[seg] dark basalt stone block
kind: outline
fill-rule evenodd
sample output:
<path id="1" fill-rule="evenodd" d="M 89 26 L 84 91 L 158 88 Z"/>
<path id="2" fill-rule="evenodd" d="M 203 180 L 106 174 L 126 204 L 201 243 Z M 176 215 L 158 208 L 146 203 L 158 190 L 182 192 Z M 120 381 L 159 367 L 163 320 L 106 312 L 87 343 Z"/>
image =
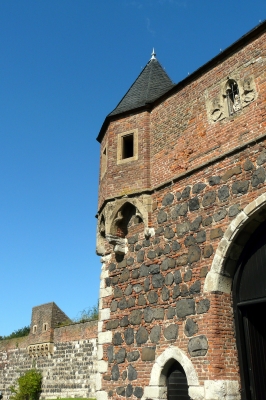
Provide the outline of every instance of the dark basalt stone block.
<path id="1" fill-rule="evenodd" d="M 140 277 L 148 276 L 149 274 L 149 267 L 144 264 L 142 264 L 140 268 Z"/>
<path id="2" fill-rule="evenodd" d="M 232 185 L 232 193 L 235 194 L 240 194 L 242 195 L 248 193 L 249 181 L 244 180 L 246 181 L 235 181 Z"/>
<path id="3" fill-rule="evenodd" d="M 160 266 L 157 264 L 153 264 L 149 266 L 149 273 L 152 274 L 158 274 L 160 271 Z"/>
<path id="4" fill-rule="evenodd" d="M 114 332 L 113 340 L 113 344 L 116 345 L 121 345 L 123 342 L 123 340 L 120 332 L 116 332 L 115 334 Z"/>
<path id="5" fill-rule="evenodd" d="M 114 290 L 114 298 L 118 298 L 123 296 L 123 292 L 119 287 L 115 287 Z"/>
<path id="6" fill-rule="evenodd" d="M 172 203 L 174 199 L 174 195 L 171 193 L 166 194 L 163 198 L 162 203 L 163 206 L 167 206 L 171 204 L 172 204 Z"/>
<path id="7" fill-rule="evenodd" d="M 169 244 L 166 244 L 163 250 L 163 254 L 169 254 L 171 252 L 171 248 Z"/>
<path id="8" fill-rule="evenodd" d="M 122 300 L 118 302 L 118 307 L 120 310 L 124 310 L 124 309 L 128 308 L 128 304 L 126 299 L 124 297 Z"/>
<path id="9" fill-rule="evenodd" d="M 175 252 L 179 251 L 181 247 L 179 243 L 177 241 L 173 241 L 172 244 L 172 251 Z"/>
<path id="10" fill-rule="evenodd" d="M 125 387 L 117 387 L 116 390 L 117 395 L 121 396 L 125 396 L 126 390 L 125 392 Z"/>
<path id="11" fill-rule="evenodd" d="M 148 292 L 150 288 L 150 279 L 148 278 L 146 278 L 144 282 L 144 288 L 145 292 Z"/>
<path id="12" fill-rule="evenodd" d="M 117 306 L 118 302 L 116 300 L 112 300 L 110 308 L 111 312 L 115 312 L 117 310 Z"/>
<path id="13" fill-rule="evenodd" d="M 206 184 L 202 183 L 198 183 L 194 185 L 192 189 L 192 193 L 195 194 L 197 194 L 204 190 L 204 189 L 206 186 Z"/>
<path id="14" fill-rule="evenodd" d="M 203 250 L 203 257 L 205 258 L 209 258 L 213 253 L 213 249 L 212 245 L 206 245 Z"/>
<path id="15" fill-rule="evenodd" d="M 230 194 L 229 189 L 230 188 L 226 185 L 222 186 L 222 187 L 218 189 L 218 197 L 221 202 L 222 202 L 228 199 Z"/>
<path id="16" fill-rule="evenodd" d="M 136 298 L 132 297 L 130 298 L 129 298 L 127 302 L 128 306 L 128 308 L 134 307 L 135 305 L 135 299 Z"/>
<path id="17" fill-rule="evenodd" d="M 133 393 L 133 388 L 131 384 L 128 384 L 126 388 L 126 397 L 131 397 Z"/>
<path id="18" fill-rule="evenodd" d="M 126 267 L 122 272 L 119 279 L 119 282 L 122 283 L 126 282 L 129 278 L 130 274 L 129 270 Z"/>
<path id="19" fill-rule="evenodd" d="M 132 271 L 131 274 L 131 275 L 133 279 L 137 279 L 139 276 L 139 269 L 136 269 Z"/>
<path id="20" fill-rule="evenodd" d="M 254 172 L 251 178 L 251 183 L 252 187 L 257 187 L 259 184 L 264 183 L 265 179 L 265 169 L 262 167 L 260 167 Z"/>
<path id="21" fill-rule="evenodd" d="M 167 213 L 165 211 L 161 210 L 160 210 L 157 216 L 157 220 L 158 224 L 159 224 L 163 223 L 167 221 Z"/>
<path id="22" fill-rule="evenodd" d="M 195 218 L 195 220 L 189 224 L 189 227 L 190 231 L 194 231 L 198 230 L 202 221 L 202 216 L 197 216 L 199 217 Z"/>
<path id="23" fill-rule="evenodd" d="M 127 259 L 127 266 L 129 266 L 133 265 L 134 262 L 134 258 L 130 257 Z"/>
<path id="24" fill-rule="evenodd" d="M 158 343 L 160 339 L 161 331 L 161 327 L 159 326 L 155 326 L 151 329 L 150 338 L 151 342 L 154 343 Z"/>
<path id="25" fill-rule="evenodd" d="M 215 202 L 216 198 L 216 192 L 214 191 L 210 191 L 204 194 L 206 195 L 203 196 L 202 205 L 203 207 L 207 207 L 211 205 Z"/>
<path id="26" fill-rule="evenodd" d="M 174 281 L 174 277 L 172 273 L 170 271 L 165 277 L 165 284 L 168 286 L 172 285 L 173 281 Z"/>
<path id="27" fill-rule="evenodd" d="M 127 355 L 127 360 L 130 362 L 136 361 L 139 358 L 140 354 L 138 350 L 134 350 L 136 351 L 129 352 Z"/>
<path id="28" fill-rule="evenodd" d="M 191 280 L 192 276 L 192 272 L 189 268 L 189 270 L 185 272 L 184 277 L 184 282 L 187 282 Z"/>
<path id="29" fill-rule="evenodd" d="M 133 393 L 135 397 L 140 398 L 143 396 L 143 388 L 141 387 L 137 387 L 135 388 Z"/>
<path id="30" fill-rule="evenodd" d="M 176 232 L 178 237 L 183 237 L 189 230 L 189 224 L 188 222 L 184 222 L 184 223 L 177 224 L 176 227 Z"/>
<path id="31" fill-rule="evenodd" d="M 197 233 L 196 238 L 196 242 L 198 243 L 202 243 L 206 241 L 206 233 L 205 231 L 201 231 Z"/>
<path id="32" fill-rule="evenodd" d="M 113 263 L 112 262 L 109 266 L 109 271 L 111 272 L 115 270 L 116 269 L 116 265 Z"/>
<path id="33" fill-rule="evenodd" d="M 226 209 L 222 209 L 220 210 L 216 213 L 213 216 L 215 222 L 217 222 L 225 218 L 227 214 L 227 213 Z"/>
<path id="34" fill-rule="evenodd" d="M 191 189 L 190 186 L 187 186 L 187 188 L 186 186 L 182 192 L 181 197 L 182 199 L 186 199 L 189 198 Z"/>
<path id="35" fill-rule="evenodd" d="M 120 325 L 121 327 L 125 327 L 129 325 L 129 323 L 128 316 L 124 316 L 120 321 Z"/>
<path id="36" fill-rule="evenodd" d="M 119 364 L 124 362 L 126 357 L 126 352 L 124 348 L 121 348 L 115 355 L 115 359 L 117 363 L 118 364 Z"/>
<path id="37" fill-rule="evenodd" d="M 153 250 L 149 250 L 147 256 L 149 259 L 153 259 L 156 258 L 156 252 Z"/>
<path id="38" fill-rule="evenodd" d="M 198 332 L 198 327 L 197 323 L 192 320 L 193 319 L 188 318 L 186 322 L 184 332 L 187 337 L 190 337 L 194 335 Z"/>
<path id="39" fill-rule="evenodd" d="M 211 240 L 222 237 L 223 236 L 223 232 L 221 228 L 216 228 L 210 231 L 210 238 Z"/>
<path id="40" fill-rule="evenodd" d="M 176 309 L 173 307 L 169 307 L 167 311 L 167 317 L 168 319 L 172 319 L 176 314 Z"/>
<path id="41" fill-rule="evenodd" d="M 188 250 L 188 256 L 187 260 L 189 264 L 193 264 L 191 263 L 196 262 L 200 259 L 201 255 L 201 251 L 199 246 L 190 246 Z"/>
<path id="42" fill-rule="evenodd" d="M 140 296 L 139 294 L 138 301 L 138 305 L 143 306 L 147 304 L 147 302 L 145 297 L 142 293 Z"/>
<path id="43" fill-rule="evenodd" d="M 137 234 L 133 236 L 128 238 L 128 243 L 131 244 L 136 244 L 134 243 L 138 242 L 138 234 Z"/>
<path id="44" fill-rule="evenodd" d="M 161 296 L 163 301 L 168 301 L 170 296 L 169 291 L 167 288 L 167 287 L 164 286 L 161 292 Z"/>
<path id="45" fill-rule="evenodd" d="M 125 330 L 124 335 L 126 344 L 129 345 L 133 343 L 134 343 L 134 332 L 133 328 L 127 328 L 129 329 Z"/>
<path id="46" fill-rule="evenodd" d="M 208 343 L 207 339 L 205 335 L 201 335 L 190 339 L 188 345 L 188 350 L 189 354 L 193 357 L 206 355 L 206 354 L 208 350 Z"/>
<path id="47" fill-rule="evenodd" d="M 177 298 L 180 294 L 181 292 L 179 285 L 175 285 L 177 286 L 174 286 L 172 294 L 173 299 Z"/>
<path id="48" fill-rule="evenodd" d="M 245 171 L 250 171 L 254 169 L 254 166 L 252 162 L 248 159 L 247 159 L 244 164 L 243 167 Z"/>
<path id="49" fill-rule="evenodd" d="M 182 255 L 178 257 L 177 257 L 176 261 L 176 265 L 178 266 L 182 266 L 187 264 L 188 262 L 188 255 L 186 254 L 184 254 Z"/>
<path id="50" fill-rule="evenodd" d="M 168 270 L 169 269 L 173 269 L 175 267 L 176 263 L 174 259 L 170 258 L 166 258 L 165 261 L 164 259 L 161 265 L 161 270 L 164 271 Z"/>
<path id="51" fill-rule="evenodd" d="M 201 282 L 202 281 L 198 280 L 194 282 L 191 286 L 189 290 L 190 294 L 200 293 L 201 287 Z"/>
<path id="52" fill-rule="evenodd" d="M 112 380 L 116 381 L 118 380 L 120 375 L 119 370 L 119 369 L 118 365 L 114 365 L 111 370 L 111 374 Z"/>
<path id="53" fill-rule="evenodd" d="M 159 273 L 160 274 L 156 274 L 152 276 L 152 284 L 154 288 L 159 288 L 163 286 L 164 282 L 164 277 Z"/>
<path id="54" fill-rule="evenodd" d="M 264 152 L 263 150 L 257 159 L 257 164 L 260 165 L 264 164 L 266 161 L 266 152 L 264 149 Z"/>
<path id="55" fill-rule="evenodd" d="M 147 296 L 149 303 L 154 304 L 155 302 L 156 304 L 158 300 L 158 296 L 157 292 L 153 291 L 150 291 Z"/>
<path id="56" fill-rule="evenodd" d="M 130 315 L 129 318 L 129 320 L 130 324 L 135 325 L 139 325 L 141 323 L 142 315 L 142 311 L 140 310 L 133 310 Z"/>
<path id="57" fill-rule="evenodd" d="M 210 306 L 210 301 L 208 299 L 204 299 L 202 300 L 197 303 L 196 310 L 197 314 L 201 314 L 205 313 L 209 310 Z"/>
<path id="58" fill-rule="evenodd" d="M 193 196 L 193 198 L 189 200 L 188 204 L 189 206 L 189 210 L 192 211 L 198 210 L 200 208 L 199 199 L 196 195 L 194 198 Z"/>
<path id="59" fill-rule="evenodd" d="M 185 203 L 177 205 L 174 209 L 171 214 L 172 219 L 174 220 L 178 218 L 180 216 L 185 216 L 187 214 L 188 210 L 188 205 L 186 201 Z"/>
<path id="60" fill-rule="evenodd" d="M 192 235 L 190 235 L 186 237 L 184 243 L 186 247 L 188 247 L 196 243 L 196 240 L 194 236 Z"/>
<path id="61" fill-rule="evenodd" d="M 145 254 L 144 250 L 139 250 L 137 254 L 137 262 L 140 263 L 144 261 L 144 258 Z"/>
<path id="62" fill-rule="evenodd" d="M 163 333 L 165 338 L 168 340 L 173 340 L 177 338 L 178 334 L 178 326 L 176 324 L 172 324 L 165 328 Z"/>
<path id="63" fill-rule="evenodd" d="M 132 294 L 132 286 L 130 283 L 125 290 L 124 293 L 127 297 L 128 296 Z"/>
<path id="64" fill-rule="evenodd" d="M 182 282 L 182 278 L 180 270 L 178 270 L 174 272 L 174 281 L 177 285 L 178 284 Z"/>
<path id="65" fill-rule="evenodd" d="M 203 220 L 202 225 L 204 226 L 208 226 L 212 224 L 212 218 L 213 217 L 209 216 Z"/>
<path id="66" fill-rule="evenodd" d="M 153 309 L 149 307 L 146 307 L 144 310 L 144 318 L 145 322 L 150 323 L 153 319 Z"/>
<path id="67" fill-rule="evenodd" d="M 209 185 L 212 186 L 219 184 L 221 180 L 221 177 L 219 176 L 213 176 L 209 178 Z"/>
<path id="68" fill-rule="evenodd" d="M 154 319 L 159 320 L 163 320 L 164 318 L 164 309 L 162 308 L 158 308 L 154 309 Z"/>
<path id="69" fill-rule="evenodd" d="M 185 317 L 189 315 L 195 314 L 195 303 L 194 299 L 181 299 L 183 300 L 179 300 L 176 305 L 176 313 L 177 317 L 181 318 Z"/>
<path id="70" fill-rule="evenodd" d="M 108 346 L 107 350 L 107 354 L 108 362 L 111 363 L 114 361 L 114 347 L 112 346 Z"/>
<path id="71" fill-rule="evenodd" d="M 240 204 L 234 204 L 236 205 L 232 205 L 229 209 L 228 213 L 229 217 L 233 217 L 237 215 L 237 214 L 241 212 Z"/>
<path id="72" fill-rule="evenodd" d="M 166 227 L 164 233 L 165 238 L 170 239 L 172 239 L 175 235 L 175 234 L 172 228 L 168 227 Z"/>
<path id="73" fill-rule="evenodd" d="M 138 375 L 137 376 L 137 372 L 135 368 L 131 365 L 129 365 L 128 368 L 128 379 L 131 380 L 129 381 L 136 380 Z"/>
<path id="74" fill-rule="evenodd" d="M 112 329 L 116 329 L 117 328 L 119 324 L 119 320 L 110 320 L 106 322 L 106 329 L 108 330 Z"/>

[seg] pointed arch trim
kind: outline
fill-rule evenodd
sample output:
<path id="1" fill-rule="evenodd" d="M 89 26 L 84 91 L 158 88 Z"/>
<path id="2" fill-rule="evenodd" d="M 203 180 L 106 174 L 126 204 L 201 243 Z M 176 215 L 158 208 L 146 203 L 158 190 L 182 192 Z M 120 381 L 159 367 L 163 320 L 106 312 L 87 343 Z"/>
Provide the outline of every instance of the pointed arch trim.
<path id="1" fill-rule="evenodd" d="M 266 207 L 266 192 L 258 197 L 245 207 L 243 211 L 237 215 L 235 219 L 231 222 L 225 232 L 223 237 L 220 241 L 214 256 L 211 268 L 208 274 L 207 274 L 204 286 L 204 292 L 220 291 L 226 293 L 231 293 L 232 281 L 234 274 L 237 261 L 248 239 L 266 216 L 259 215 L 261 210 Z M 236 243 L 236 240 L 241 233 L 245 233 L 244 238 Z"/>

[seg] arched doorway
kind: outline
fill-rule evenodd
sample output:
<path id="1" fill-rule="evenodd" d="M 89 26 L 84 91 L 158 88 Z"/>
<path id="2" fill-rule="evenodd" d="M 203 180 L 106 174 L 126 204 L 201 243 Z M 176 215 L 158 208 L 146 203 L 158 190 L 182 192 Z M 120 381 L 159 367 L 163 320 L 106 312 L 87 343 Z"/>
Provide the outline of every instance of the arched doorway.
<path id="1" fill-rule="evenodd" d="M 266 391 L 266 320 L 265 316 L 266 312 L 266 222 L 263 222 L 257 229 L 246 244 L 239 260 L 233 283 L 234 310 L 235 314 L 237 340 L 242 387 L 242 400 L 264 400 Z"/>
<path id="2" fill-rule="evenodd" d="M 170 367 L 169 367 L 166 378 L 167 386 L 167 400 L 189 400 L 190 398 L 188 394 L 188 384 L 186 375 L 184 370 L 180 364 L 176 361 L 174 361 Z"/>

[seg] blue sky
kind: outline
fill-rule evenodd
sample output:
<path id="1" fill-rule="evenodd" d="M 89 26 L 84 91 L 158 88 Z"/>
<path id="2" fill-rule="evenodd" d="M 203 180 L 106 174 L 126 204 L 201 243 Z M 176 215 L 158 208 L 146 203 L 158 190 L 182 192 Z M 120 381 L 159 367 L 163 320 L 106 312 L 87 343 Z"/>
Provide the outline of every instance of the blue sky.
<path id="1" fill-rule="evenodd" d="M 95 253 L 95 242 L 98 182 L 99 146 L 95 139 L 107 114 L 112 111 L 146 64 L 154 47 L 159 61 L 176 84 L 266 18 L 266 0 L 250 1 L 178 0 L 1 0 L 0 5 L 0 247 L 0 293 L 1 297 L 0 318 L 0 335 L 6 335 L 30 323 L 32 307 L 53 300 L 70 318 L 75 317 L 80 311 L 97 303 L 99 288 L 100 260 Z"/>

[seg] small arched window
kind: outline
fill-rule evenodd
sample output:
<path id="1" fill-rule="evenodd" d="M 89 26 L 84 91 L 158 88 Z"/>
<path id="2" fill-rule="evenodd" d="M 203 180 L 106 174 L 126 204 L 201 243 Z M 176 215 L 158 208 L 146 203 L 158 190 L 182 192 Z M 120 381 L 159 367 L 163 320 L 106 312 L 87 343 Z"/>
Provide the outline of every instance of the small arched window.
<path id="1" fill-rule="evenodd" d="M 234 114 L 240 110 L 241 110 L 241 104 L 239 90 L 237 83 L 235 80 L 230 79 L 227 83 L 226 90 L 226 97 L 228 109 L 228 112 L 229 116 Z"/>
<path id="2" fill-rule="evenodd" d="M 35 334 L 37 331 L 37 325 L 34 325 L 33 328 L 33 333 Z"/>
<path id="3" fill-rule="evenodd" d="M 47 331 L 48 327 L 48 325 L 49 324 L 45 323 L 43 325 L 43 331 Z"/>

